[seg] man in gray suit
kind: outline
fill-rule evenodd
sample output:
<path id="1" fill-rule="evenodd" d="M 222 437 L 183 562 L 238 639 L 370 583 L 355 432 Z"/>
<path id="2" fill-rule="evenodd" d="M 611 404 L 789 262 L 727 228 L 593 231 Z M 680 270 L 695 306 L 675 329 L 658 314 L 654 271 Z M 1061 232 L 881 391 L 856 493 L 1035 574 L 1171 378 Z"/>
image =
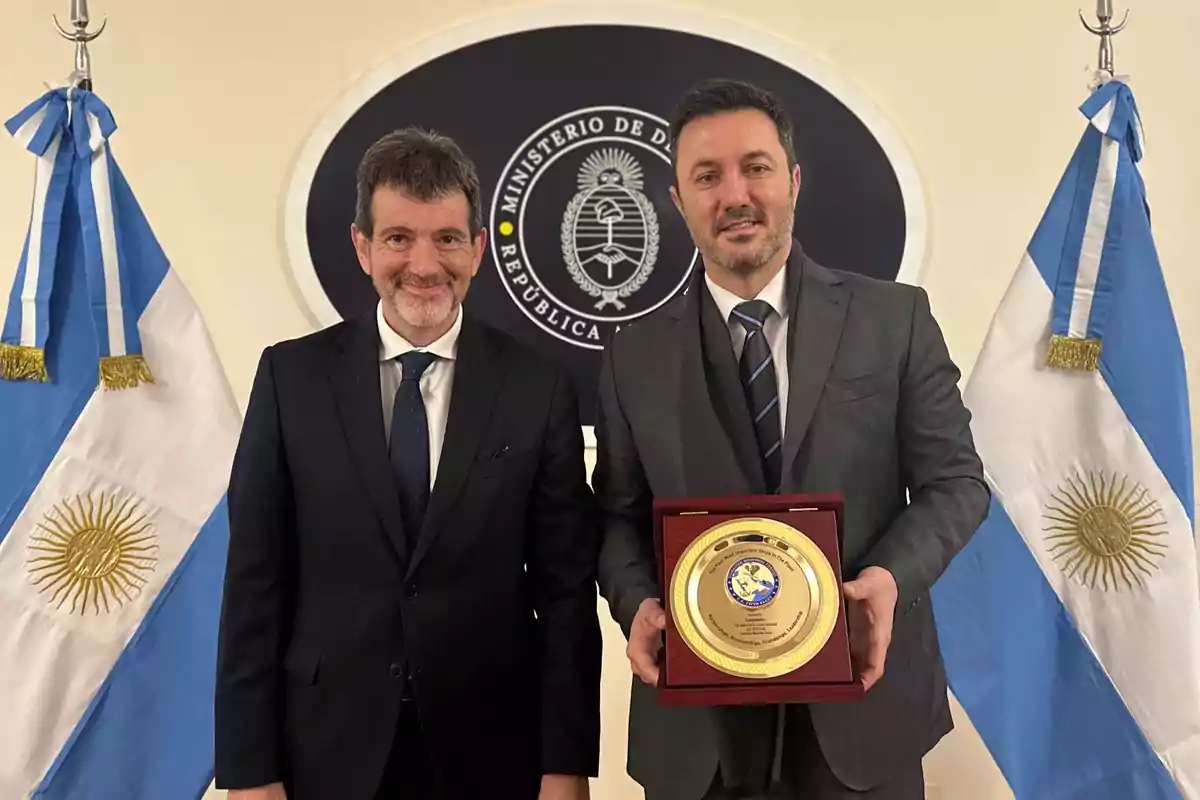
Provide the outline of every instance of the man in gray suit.
<path id="1" fill-rule="evenodd" d="M 627 770 L 653 800 L 772 798 L 906 800 L 924 796 L 921 757 L 953 727 L 928 590 L 985 517 L 989 496 L 956 383 L 959 377 L 922 289 L 825 268 L 806 256 L 791 236 L 800 174 L 793 150 L 791 125 L 772 95 L 742 82 L 708 81 L 689 91 L 678 107 L 671 129 L 676 181 L 671 193 L 704 259 L 686 293 L 654 314 L 619 330 L 606 350 L 599 388 L 598 459 L 593 482 L 604 516 L 604 541 L 599 568 L 600 587 L 626 636 L 633 673 Z M 842 492 L 846 498 L 843 559 L 852 659 L 867 692 L 860 702 L 708 708 L 657 706 L 658 653 L 665 621 L 650 521 L 653 497 L 717 496 L 777 492 Z"/>

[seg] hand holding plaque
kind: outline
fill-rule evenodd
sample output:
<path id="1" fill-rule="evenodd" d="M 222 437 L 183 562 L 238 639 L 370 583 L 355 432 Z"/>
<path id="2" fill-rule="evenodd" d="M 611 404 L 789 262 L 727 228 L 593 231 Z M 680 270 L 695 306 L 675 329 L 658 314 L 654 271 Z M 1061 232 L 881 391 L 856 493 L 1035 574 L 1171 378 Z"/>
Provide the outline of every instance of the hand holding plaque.
<path id="1" fill-rule="evenodd" d="M 626 653 L 634 674 L 648 685 L 657 685 L 659 677 L 658 657 L 661 651 L 663 632 L 666 627 L 666 616 L 659 600 L 649 597 L 640 604 L 632 623 L 627 642 Z"/>
<path id="2" fill-rule="evenodd" d="M 838 495 L 774 496 L 656 501 L 654 508 L 656 540 L 659 547 L 667 625 L 659 675 L 659 699 L 666 704 L 732 705 L 851 700 L 863 696 L 864 685 L 854 677 L 840 564 L 843 499 Z"/>
<path id="3" fill-rule="evenodd" d="M 890 645 L 898 588 L 894 578 L 887 570 L 877 566 L 870 566 L 863 570 L 855 580 L 847 583 L 843 587 L 848 606 L 848 620 L 852 660 L 865 689 L 869 689 L 883 674 L 887 651 Z"/>

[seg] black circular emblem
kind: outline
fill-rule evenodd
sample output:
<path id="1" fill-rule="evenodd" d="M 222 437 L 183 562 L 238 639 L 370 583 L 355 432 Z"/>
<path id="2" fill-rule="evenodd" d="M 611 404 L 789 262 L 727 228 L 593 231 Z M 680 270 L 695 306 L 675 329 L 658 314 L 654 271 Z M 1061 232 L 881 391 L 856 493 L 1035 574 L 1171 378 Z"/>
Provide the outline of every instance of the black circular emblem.
<path id="1" fill-rule="evenodd" d="M 314 134 L 298 162 L 289 195 L 285 233 L 294 277 L 309 311 L 322 326 L 372 310 L 378 298 L 355 258 L 348 233 L 355 206 L 355 170 L 364 150 L 383 133 L 412 123 L 452 136 L 477 165 L 482 186 L 481 210 L 489 241 L 483 264 L 469 289 L 465 311 L 569 364 L 577 380 L 583 425 L 592 425 L 595 388 L 602 349 L 614 329 L 660 308 L 681 292 L 694 269 L 702 268 L 685 224 L 672 202 L 668 120 L 681 94 L 698 79 L 715 76 L 746 79 L 776 93 L 795 123 L 795 150 L 803 174 L 794 232 L 808 253 L 825 265 L 890 279 L 914 280 L 924 234 L 923 202 L 916 174 L 899 140 L 860 97 L 848 95 L 845 81 L 818 74 L 819 62 L 769 57 L 738 43 L 733 27 L 714 23 L 713 37 L 648 25 L 541 25 L 525 19 L 522 29 L 500 35 L 470 34 L 464 46 L 408 59 L 403 55 L 347 94 Z"/>
<path id="2" fill-rule="evenodd" d="M 502 283 L 515 304 L 546 333 L 568 343 L 599 351 L 615 327 L 660 307 L 684 287 L 698 256 L 685 228 L 664 195 L 671 176 L 667 120 L 638 109 L 618 106 L 581 108 L 558 117 L 535 131 L 517 147 L 498 179 L 491 206 L 492 252 Z"/>

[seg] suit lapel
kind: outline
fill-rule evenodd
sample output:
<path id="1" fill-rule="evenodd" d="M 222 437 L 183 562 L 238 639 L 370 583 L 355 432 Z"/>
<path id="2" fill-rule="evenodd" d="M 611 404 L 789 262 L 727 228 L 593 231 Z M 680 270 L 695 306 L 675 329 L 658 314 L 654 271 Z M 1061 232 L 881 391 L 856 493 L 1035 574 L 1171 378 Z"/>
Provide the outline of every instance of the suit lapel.
<path id="1" fill-rule="evenodd" d="M 379 337 L 373 312 L 348 323 L 341 348 L 331 360 L 328 374 L 342 425 L 356 469 L 401 561 L 406 557 L 405 534 L 400 509 L 398 493 L 392 476 L 383 423 L 379 358 Z"/>
<path id="2" fill-rule="evenodd" d="M 484 326 L 464 317 L 458 345 L 453 383 L 444 439 L 437 474 L 422 528 L 408 570 L 410 575 L 416 569 L 445 523 L 448 513 L 462 489 L 468 473 L 475 459 L 505 373 L 505 366 L 500 353 Z"/>
<path id="3" fill-rule="evenodd" d="M 727 321 L 722 318 L 715 301 L 705 287 L 699 297 L 701 306 L 700 323 L 707 382 L 715 411 L 721 420 L 741 470 L 753 491 L 759 493 L 766 491 L 762 459 L 733 348 Z"/>
<path id="4" fill-rule="evenodd" d="M 813 416 L 835 357 L 849 303 L 849 292 L 836 275 L 805 256 L 797 243 L 793 243 L 789 266 L 790 303 L 788 343 L 789 359 L 789 381 L 787 413 L 782 459 L 782 474 L 786 484 Z"/>
<path id="5" fill-rule="evenodd" d="M 704 348 L 701 317 L 704 299 L 708 294 L 703 279 L 703 269 L 697 269 L 685 299 L 672 309 L 679 338 L 680 359 L 676 386 L 677 392 L 668 408 L 678 409 L 679 438 L 686 494 L 696 497 L 751 493 L 752 486 L 736 455 L 731 436 L 716 412 L 710 391 Z M 732 362 L 732 346 L 729 341 L 728 359 Z"/>

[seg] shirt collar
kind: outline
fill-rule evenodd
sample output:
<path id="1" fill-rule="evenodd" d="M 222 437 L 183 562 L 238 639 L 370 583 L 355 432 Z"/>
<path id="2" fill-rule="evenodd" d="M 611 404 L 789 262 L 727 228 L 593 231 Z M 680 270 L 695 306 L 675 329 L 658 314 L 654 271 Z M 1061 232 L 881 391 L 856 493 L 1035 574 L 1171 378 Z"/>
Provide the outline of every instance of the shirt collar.
<path id="1" fill-rule="evenodd" d="M 787 264 L 784 264 L 770 281 L 754 299 L 766 301 L 781 319 L 786 319 L 788 310 L 785 285 Z M 706 270 L 705 275 L 705 280 L 709 290 L 721 313 L 723 319 L 728 322 L 734 308 L 746 300 L 716 284 Z"/>
<path id="2" fill-rule="evenodd" d="M 380 339 L 380 362 L 394 360 L 404 353 L 414 350 L 422 350 L 433 354 L 441 359 L 452 360 L 456 358 L 458 338 L 461 330 L 463 311 L 461 304 L 457 310 L 455 321 L 446 333 L 426 347 L 415 347 L 402 336 L 393 330 L 384 317 L 381 302 L 377 306 L 376 316 Z"/>

